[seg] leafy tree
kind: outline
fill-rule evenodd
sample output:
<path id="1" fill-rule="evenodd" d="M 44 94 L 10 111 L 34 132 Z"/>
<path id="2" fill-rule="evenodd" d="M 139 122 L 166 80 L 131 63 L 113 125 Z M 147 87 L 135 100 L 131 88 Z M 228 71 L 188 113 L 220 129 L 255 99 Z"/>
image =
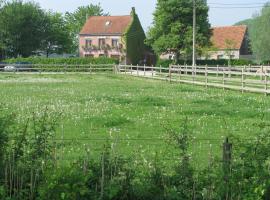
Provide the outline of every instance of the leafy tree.
<path id="1" fill-rule="evenodd" d="M 44 21 L 44 13 L 37 3 L 29 2 L 24 3 L 24 2 L 20 0 L 13 0 L 15 1 L 5 3 L 2 7 L 0 14 L 0 41 L 2 48 L 4 47 L 6 52 L 9 56 L 16 57 L 20 56 L 25 57 L 32 55 L 34 51 L 39 48 L 43 29 L 42 28 Z"/>
<path id="2" fill-rule="evenodd" d="M 176 56 L 177 61 L 180 55 L 187 57 L 191 55 L 192 49 L 193 18 L 193 4 L 192 0 L 158 0 L 156 10 L 154 14 L 154 20 L 153 27 L 149 30 L 147 42 L 151 46 L 157 54 L 160 54 L 168 52 L 173 52 Z M 197 41 L 197 46 L 205 46 L 209 44 L 210 36 L 211 36 L 210 25 L 208 19 L 208 8 L 206 0 L 196 0 L 197 18 L 197 33 L 196 37 Z"/>
<path id="3" fill-rule="evenodd" d="M 270 45 L 269 47 L 270 40 L 270 36 L 269 38 L 270 32 L 270 20 L 269 22 L 270 14 L 270 3 L 267 3 L 263 9 L 262 10 L 260 14 L 254 16 L 253 21 L 250 32 L 251 38 L 251 43 L 252 49 L 257 59 L 262 60 L 270 60 Z"/>
<path id="4" fill-rule="evenodd" d="M 236 44 L 234 40 L 232 40 L 226 39 L 225 41 L 225 45 L 226 49 L 225 50 L 225 54 L 228 58 L 228 66 L 231 66 L 231 61 L 233 54 L 234 49 L 236 49 Z"/>
<path id="5" fill-rule="evenodd" d="M 93 4 L 89 4 L 91 5 L 78 7 L 76 11 L 72 13 L 71 12 L 67 12 L 65 15 L 65 19 L 67 24 L 67 27 L 70 33 L 70 37 L 72 38 L 73 42 L 72 49 L 70 49 L 74 52 L 76 52 L 78 48 L 78 35 L 80 31 L 85 23 L 88 17 L 93 16 L 97 16 L 108 15 L 108 13 L 104 13 L 103 9 L 101 8 L 100 4 L 95 5 Z"/>
<path id="6" fill-rule="evenodd" d="M 44 29 L 44 33 L 42 38 L 41 47 L 41 51 L 46 53 L 47 58 L 51 53 L 60 53 L 69 52 L 72 44 L 72 41 L 69 35 L 69 33 L 64 19 L 62 15 L 59 13 L 48 12 L 47 14 L 46 12 L 46 20 L 43 27 Z"/>

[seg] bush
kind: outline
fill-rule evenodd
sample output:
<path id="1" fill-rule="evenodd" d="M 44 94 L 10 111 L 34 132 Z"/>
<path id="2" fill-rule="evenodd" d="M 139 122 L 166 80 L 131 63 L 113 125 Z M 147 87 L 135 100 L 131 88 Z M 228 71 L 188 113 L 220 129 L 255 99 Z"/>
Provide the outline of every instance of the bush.
<path id="1" fill-rule="evenodd" d="M 224 59 L 222 60 L 197 60 L 197 65 L 203 65 L 214 66 L 218 65 L 223 66 L 227 66 L 228 64 L 228 60 L 224 60 Z M 255 64 L 251 61 L 245 60 L 231 60 L 231 66 L 239 66 L 250 65 Z M 161 65 L 163 67 L 168 68 L 170 64 L 175 64 L 175 62 L 176 61 L 172 60 L 159 59 L 156 65 L 156 66 L 160 66 Z M 176 63 L 179 65 L 192 65 L 192 61 L 190 60 L 186 61 L 182 60 L 180 60 Z"/>
<path id="2" fill-rule="evenodd" d="M 52 58 L 34 57 L 31 57 L 27 58 L 14 58 L 5 60 L 5 62 L 10 63 L 27 62 L 33 64 L 61 64 L 74 65 L 93 64 L 118 64 L 118 60 L 117 60 L 113 58 L 102 57 L 96 58 Z"/>

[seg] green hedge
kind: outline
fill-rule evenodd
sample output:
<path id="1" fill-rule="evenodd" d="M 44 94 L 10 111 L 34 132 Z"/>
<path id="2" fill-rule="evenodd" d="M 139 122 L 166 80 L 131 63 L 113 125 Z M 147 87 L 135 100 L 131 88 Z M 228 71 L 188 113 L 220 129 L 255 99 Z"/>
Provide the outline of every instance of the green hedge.
<path id="1" fill-rule="evenodd" d="M 228 60 L 198 60 L 197 63 L 197 65 L 203 65 L 214 66 L 218 65 L 223 66 L 227 66 L 228 64 Z M 231 60 L 231 65 L 234 66 L 239 66 L 250 65 L 255 64 L 251 61 L 245 60 Z M 170 64 L 174 64 L 176 63 L 172 60 L 165 60 L 159 59 L 156 65 L 157 66 L 169 67 Z M 176 64 L 182 65 L 186 65 L 184 64 L 191 65 L 192 65 L 192 61 L 188 60 L 190 61 L 178 60 L 180 61 Z"/>
<path id="2" fill-rule="evenodd" d="M 52 58 L 34 57 L 31 57 L 27 58 L 22 58 L 8 59 L 4 61 L 8 63 L 27 62 L 33 64 L 65 64 L 74 65 L 93 64 L 118 64 L 118 60 L 111 58 L 102 57 L 96 58 Z"/>

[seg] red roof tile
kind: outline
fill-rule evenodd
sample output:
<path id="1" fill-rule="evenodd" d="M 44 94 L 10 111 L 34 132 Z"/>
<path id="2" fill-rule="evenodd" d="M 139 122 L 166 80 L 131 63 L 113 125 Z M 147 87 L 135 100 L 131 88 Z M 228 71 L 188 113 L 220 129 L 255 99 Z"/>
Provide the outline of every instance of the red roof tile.
<path id="1" fill-rule="evenodd" d="M 80 34 L 98 35 L 102 35 L 102 34 L 106 35 L 110 35 L 115 34 L 119 35 L 123 34 L 126 29 L 131 22 L 132 20 L 132 16 L 128 15 L 126 16 L 93 16 L 88 19 L 81 31 Z"/>
<path id="2" fill-rule="evenodd" d="M 228 47 L 228 42 L 226 41 L 231 41 L 233 44 L 234 49 L 240 49 L 242 45 L 247 29 L 247 26 L 229 26 L 225 27 L 215 27 L 212 29 L 213 33 L 212 38 L 211 36 L 211 41 L 214 47 L 220 49 L 227 49 Z"/>

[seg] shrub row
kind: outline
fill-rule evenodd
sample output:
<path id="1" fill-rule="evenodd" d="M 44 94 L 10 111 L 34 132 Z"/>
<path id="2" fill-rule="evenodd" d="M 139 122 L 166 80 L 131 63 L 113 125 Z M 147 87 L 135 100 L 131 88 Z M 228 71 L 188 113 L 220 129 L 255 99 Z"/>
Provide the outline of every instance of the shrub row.
<path id="1" fill-rule="evenodd" d="M 172 167 L 168 167 L 168 161 L 162 163 L 157 152 L 154 160 L 145 159 L 139 150 L 134 151 L 134 155 L 130 158 L 122 156 L 117 153 L 117 142 L 110 143 L 110 139 L 105 143 L 99 158 L 91 157 L 92 153 L 86 149 L 78 159 L 65 164 L 57 160 L 56 149 L 66 147 L 65 144 L 56 143 L 56 130 L 59 124 L 60 114 L 44 110 L 38 113 L 34 113 L 32 117 L 24 123 L 19 122 L 9 109 L 0 105 L 0 200 L 76 200 L 145 200 L 150 199 L 163 200 L 194 199 L 198 200 L 231 199 L 261 200 L 270 199 L 270 176 L 269 172 L 270 148 L 269 123 L 264 120 L 253 126 L 257 127 L 258 134 L 255 138 L 241 142 L 238 137 L 233 139 L 233 150 L 229 151 L 221 162 L 219 158 L 209 154 L 209 165 L 204 169 L 196 169 L 192 164 L 192 154 L 188 153 L 192 145 L 194 132 L 188 123 L 189 119 L 183 119 L 179 128 L 167 128 L 165 134 L 170 145 L 174 146 L 179 158 Z M 233 161 L 228 157 L 232 153 Z"/>
<path id="2" fill-rule="evenodd" d="M 94 58 L 52 58 L 34 57 L 31 57 L 27 58 L 14 58 L 5 60 L 5 62 L 10 63 L 21 63 L 21 62 L 25 63 L 25 62 L 33 64 L 63 64 L 74 65 L 93 64 L 118 64 L 118 60 L 111 58 L 104 57 Z"/>
<path id="3" fill-rule="evenodd" d="M 228 60 L 223 59 L 221 60 L 199 60 L 197 61 L 197 65 L 202 65 L 215 66 L 217 65 L 224 66 L 228 65 Z M 176 64 L 174 60 L 165 60 L 159 59 L 156 65 L 156 66 L 160 66 L 160 65 L 164 67 L 169 67 L 169 65 L 173 64 L 186 65 L 184 64 L 191 65 L 192 63 L 192 61 L 190 60 L 186 61 L 182 60 L 179 60 Z M 239 66 L 250 65 L 255 64 L 251 61 L 245 60 L 231 60 L 231 65 L 234 66 Z"/>

